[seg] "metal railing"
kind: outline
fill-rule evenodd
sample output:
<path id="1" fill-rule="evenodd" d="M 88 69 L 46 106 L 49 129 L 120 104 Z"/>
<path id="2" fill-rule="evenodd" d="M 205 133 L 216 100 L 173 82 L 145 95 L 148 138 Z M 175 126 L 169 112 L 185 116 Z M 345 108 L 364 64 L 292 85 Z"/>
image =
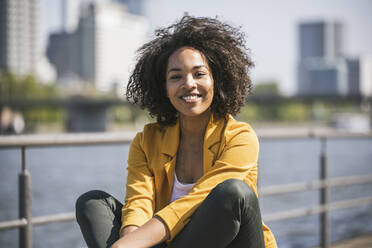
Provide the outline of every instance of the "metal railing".
<path id="1" fill-rule="evenodd" d="M 74 212 L 34 217 L 31 214 L 32 207 L 31 184 L 31 175 L 28 170 L 26 161 L 27 148 L 34 147 L 67 146 L 97 145 L 114 144 L 129 144 L 135 133 L 98 133 L 96 134 L 71 134 L 49 135 L 34 135 L 6 136 L 0 138 L 0 148 L 21 148 L 22 153 L 22 169 L 19 175 L 19 219 L 0 222 L 0 231 L 4 230 L 17 228 L 20 230 L 19 235 L 19 244 L 21 248 L 32 248 L 32 230 L 33 226 L 38 225 L 75 220 L 75 216 Z M 261 139 L 300 138 L 316 138 L 321 140 L 320 171 L 320 176 L 319 180 L 308 182 L 301 182 L 284 185 L 261 188 L 259 190 L 261 196 L 268 196 L 314 190 L 320 190 L 320 205 L 307 208 L 301 208 L 269 214 L 263 216 L 264 221 L 276 221 L 319 214 L 320 220 L 321 247 L 325 248 L 329 246 L 329 219 L 328 215 L 329 211 L 357 206 L 372 203 L 372 196 L 329 203 L 329 188 L 350 185 L 372 183 L 372 175 L 358 176 L 353 176 L 334 178 L 328 178 L 326 143 L 329 138 L 337 138 L 366 137 L 372 138 L 372 134 L 364 135 L 311 133 L 303 134 L 290 135 L 260 136 Z"/>

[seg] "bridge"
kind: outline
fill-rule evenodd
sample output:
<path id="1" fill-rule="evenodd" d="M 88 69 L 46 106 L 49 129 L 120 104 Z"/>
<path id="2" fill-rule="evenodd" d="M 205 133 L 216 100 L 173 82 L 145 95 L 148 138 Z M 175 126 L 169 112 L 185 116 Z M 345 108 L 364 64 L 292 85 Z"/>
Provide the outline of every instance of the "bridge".
<path id="1" fill-rule="evenodd" d="M 108 122 L 107 109 L 113 106 L 129 106 L 132 104 L 125 100 L 117 98 L 90 98 L 82 96 L 75 96 L 70 98 L 48 99 L 0 99 L 0 108 L 3 106 L 8 106 L 14 109 L 51 108 L 62 108 L 67 109 L 68 116 L 67 121 L 67 129 L 72 132 L 78 132 L 83 131 L 87 132 L 104 131 Z M 338 96 L 336 95 L 309 95 L 288 97 L 275 95 L 264 95 L 260 96 L 247 96 L 247 103 L 253 103 L 258 104 L 261 106 L 269 106 L 286 103 L 296 102 L 300 102 L 308 104 L 313 104 L 319 102 L 334 104 L 334 105 L 346 103 L 363 106 L 364 108 L 369 110 L 371 121 L 372 119 L 372 97 L 366 97 L 359 95 Z M 130 108 L 131 112 L 131 118 L 135 119 L 139 112 L 134 108 Z"/>
<path id="2" fill-rule="evenodd" d="M 74 96 L 69 98 L 40 99 L 0 99 L 0 106 L 6 105 L 11 107 L 20 108 L 45 107 L 45 106 L 56 107 L 67 107 L 81 105 L 94 107 L 101 106 L 124 105 L 130 104 L 127 100 L 112 97 L 104 98 L 96 98 L 81 96 Z M 247 102 L 259 103 L 262 104 L 273 104 L 287 102 L 299 102 L 312 103 L 320 101 L 325 102 L 336 103 L 334 104 L 348 102 L 357 104 L 370 103 L 372 102 L 372 96 L 350 95 L 345 96 L 333 95 L 312 95 L 294 96 L 266 95 L 254 96 L 256 95 L 247 96 Z"/>

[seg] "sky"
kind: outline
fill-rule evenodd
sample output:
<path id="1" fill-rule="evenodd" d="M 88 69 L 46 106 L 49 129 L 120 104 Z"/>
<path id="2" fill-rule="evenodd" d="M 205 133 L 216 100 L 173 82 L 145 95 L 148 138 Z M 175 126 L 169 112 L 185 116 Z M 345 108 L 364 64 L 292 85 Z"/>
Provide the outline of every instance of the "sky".
<path id="1" fill-rule="evenodd" d="M 298 60 L 297 27 L 301 21 L 336 20 L 345 24 L 345 54 L 352 57 L 363 56 L 372 56 L 372 0 L 366 0 L 203 0 L 189 0 L 185 1 L 175 0 L 145 0 L 145 15 L 148 19 L 151 35 L 155 28 L 169 25 L 180 19 L 185 12 L 194 16 L 218 17 L 219 19 L 235 26 L 240 26 L 242 31 L 246 34 L 247 45 L 250 49 L 252 58 L 256 65 L 251 73 L 254 83 L 271 82 L 279 82 L 281 92 L 285 95 L 293 95 L 296 91 L 296 68 Z M 43 0 L 43 28 L 44 36 L 61 28 L 61 0 Z"/>

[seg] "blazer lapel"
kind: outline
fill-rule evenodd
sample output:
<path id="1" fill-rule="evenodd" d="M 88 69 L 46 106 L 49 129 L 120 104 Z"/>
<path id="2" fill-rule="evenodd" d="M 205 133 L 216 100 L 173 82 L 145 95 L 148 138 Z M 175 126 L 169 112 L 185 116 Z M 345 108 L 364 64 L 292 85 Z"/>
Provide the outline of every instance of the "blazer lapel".
<path id="1" fill-rule="evenodd" d="M 179 122 L 178 120 L 176 124 L 165 128 L 165 132 L 162 140 L 161 149 L 162 156 L 165 156 L 165 161 L 167 161 L 164 165 L 165 172 L 167 177 L 167 189 L 163 189 L 165 190 L 164 194 L 171 195 L 171 193 L 174 177 L 175 166 L 176 156 L 178 148 L 179 142 Z"/>
<path id="2" fill-rule="evenodd" d="M 217 152 L 218 152 L 218 146 L 216 149 L 216 145 L 218 145 L 221 141 L 221 136 L 222 136 L 225 124 L 225 120 L 224 118 L 216 119 L 213 114 L 212 114 L 205 133 L 203 151 L 203 170 L 204 174 L 212 167 L 215 161 Z"/>

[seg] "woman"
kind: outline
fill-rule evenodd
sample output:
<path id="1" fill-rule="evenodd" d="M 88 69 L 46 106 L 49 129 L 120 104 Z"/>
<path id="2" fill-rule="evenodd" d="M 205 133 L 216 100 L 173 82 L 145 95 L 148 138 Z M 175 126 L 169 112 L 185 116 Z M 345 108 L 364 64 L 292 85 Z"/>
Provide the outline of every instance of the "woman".
<path id="1" fill-rule="evenodd" d="M 177 23 L 167 28 L 157 30 L 155 39 L 149 42 L 139 49 L 139 58 L 129 81 L 126 94 L 129 99 L 147 109 L 158 121 L 145 126 L 143 131 L 137 134 L 131 144 L 128 160 L 127 188 L 124 206 L 107 193 L 99 191 L 91 191 L 78 198 L 76 215 L 84 237 L 89 247 L 139 247 L 277 247 L 274 237 L 268 227 L 262 223 L 258 204 L 256 184 L 257 176 L 258 142 L 256 135 L 248 124 L 235 121 L 232 116 L 237 114 L 251 88 L 251 82 L 248 71 L 253 65 L 245 47 L 243 34 L 237 29 L 215 19 L 185 16 Z"/>

